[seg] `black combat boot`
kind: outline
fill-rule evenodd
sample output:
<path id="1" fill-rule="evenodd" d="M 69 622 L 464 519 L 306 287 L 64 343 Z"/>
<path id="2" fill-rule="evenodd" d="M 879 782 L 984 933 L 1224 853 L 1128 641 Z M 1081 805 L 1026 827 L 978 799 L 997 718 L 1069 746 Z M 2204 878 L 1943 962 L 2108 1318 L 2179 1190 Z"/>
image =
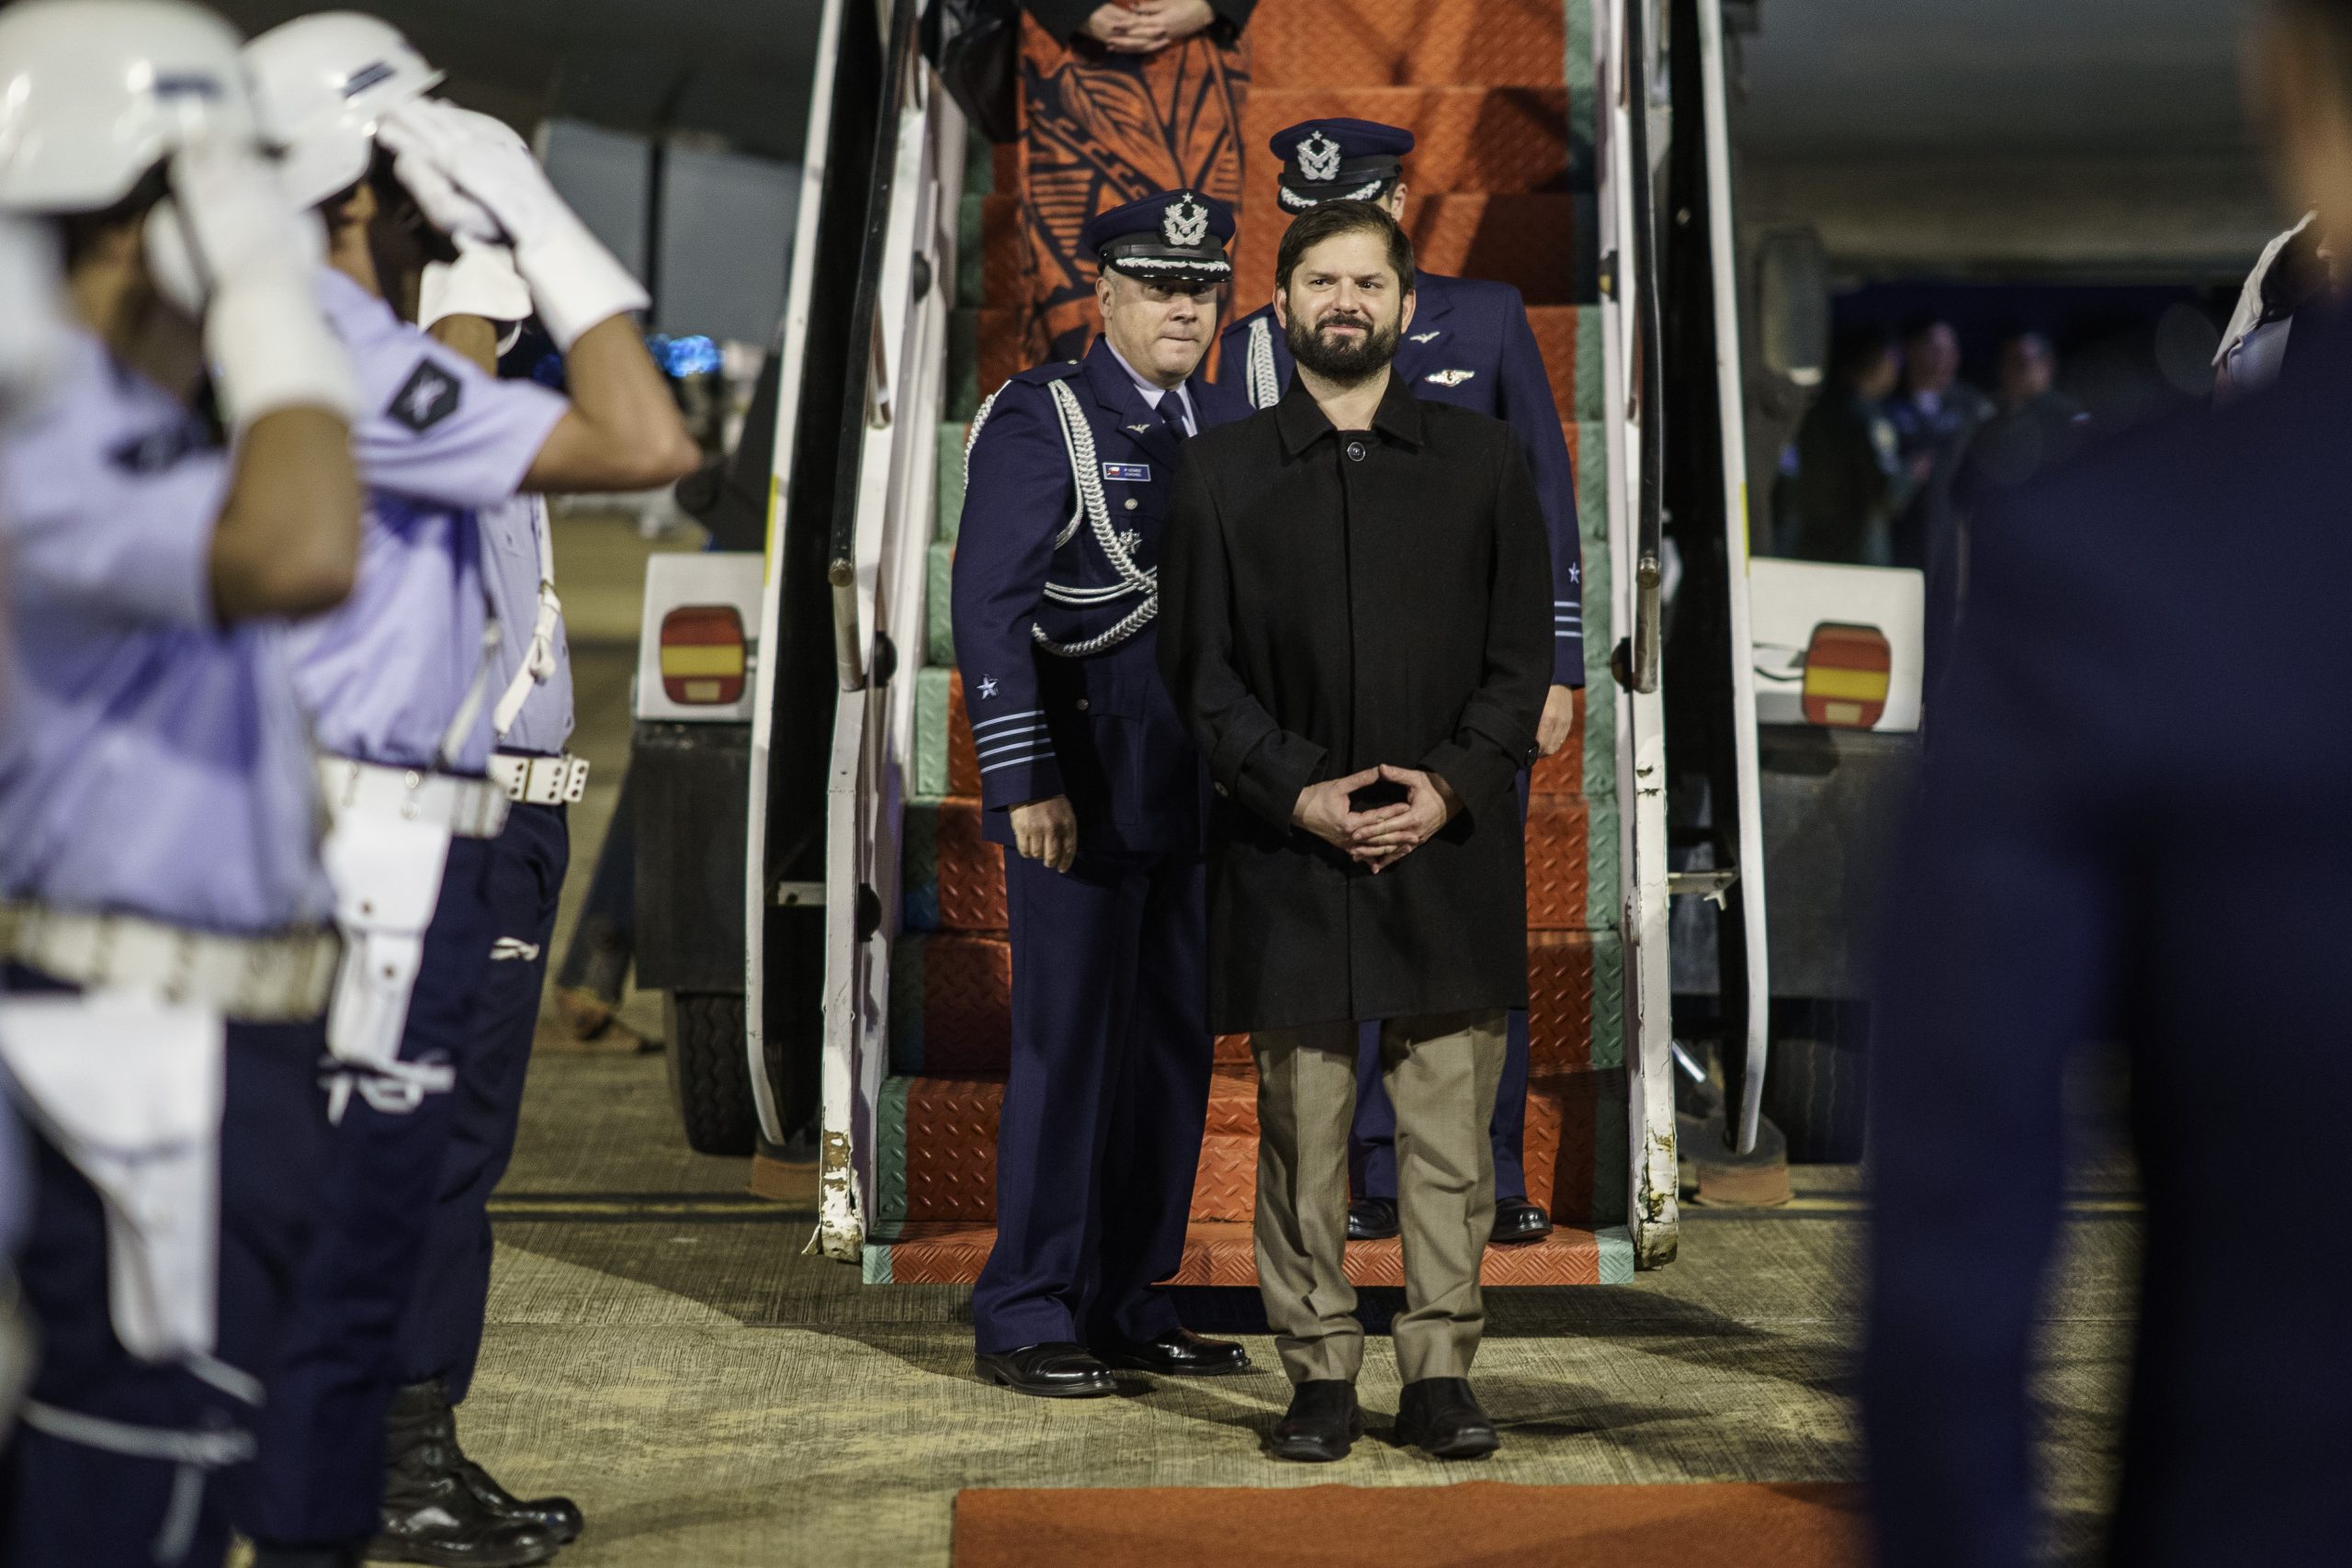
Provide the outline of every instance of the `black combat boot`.
<path id="1" fill-rule="evenodd" d="M 396 1396 L 387 1422 L 387 1472 L 381 1529 L 367 1553 L 371 1561 L 430 1564 L 441 1568 L 529 1568 L 553 1559 L 560 1542 L 548 1528 L 533 1520 L 507 1517 L 486 1506 L 460 1473 L 463 1458 L 457 1446 L 453 1413 L 438 1382 L 404 1387 Z"/>

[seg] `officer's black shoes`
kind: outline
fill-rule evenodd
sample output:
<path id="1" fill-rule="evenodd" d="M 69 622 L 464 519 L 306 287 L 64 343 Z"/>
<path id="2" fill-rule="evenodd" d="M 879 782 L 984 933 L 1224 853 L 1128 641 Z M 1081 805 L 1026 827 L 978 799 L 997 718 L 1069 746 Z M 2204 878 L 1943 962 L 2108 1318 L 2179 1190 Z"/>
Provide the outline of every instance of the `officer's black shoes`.
<path id="1" fill-rule="evenodd" d="M 1398 1208 L 1395 1199 L 1359 1198 L 1350 1203 L 1347 1223 L 1347 1239 L 1351 1241 L 1367 1241 L 1396 1236 L 1400 1230 Z"/>
<path id="2" fill-rule="evenodd" d="M 429 1564 L 443 1568 L 528 1568 L 552 1560 L 561 1543 L 543 1523 L 502 1515 L 485 1505 L 458 1472 L 464 1461 L 456 1442 L 454 1416 L 440 1384 L 435 1382 L 404 1387 L 396 1394 L 387 1423 L 387 1474 L 379 1532 L 367 1552 L 370 1561 Z"/>
<path id="3" fill-rule="evenodd" d="M 1490 1239 L 1494 1245 L 1518 1245 L 1540 1241 L 1553 1232 L 1553 1221 L 1543 1208 L 1523 1197 L 1497 1200 Z"/>
<path id="4" fill-rule="evenodd" d="M 1028 1395 L 1049 1398 L 1101 1397 L 1117 1392 L 1109 1367 L 1083 1347 L 1071 1342 L 1047 1342 L 1001 1353 L 976 1355 L 976 1372 L 984 1381 Z"/>
<path id="5" fill-rule="evenodd" d="M 459 1483 L 489 1511 L 501 1517 L 535 1525 L 552 1536 L 560 1544 L 569 1544 L 577 1540 L 585 1525 L 582 1513 L 571 1499 L 560 1495 L 528 1499 L 516 1498 L 479 1463 L 460 1454 L 454 1472 Z"/>
<path id="6" fill-rule="evenodd" d="M 1110 1367 L 1139 1370 L 1164 1375 L 1216 1376 L 1245 1372 L 1253 1369 L 1245 1349 L 1238 1343 L 1204 1338 L 1181 1327 L 1148 1341 L 1116 1340 L 1100 1344 L 1095 1348 L 1096 1357 Z"/>
<path id="7" fill-rule="evenodd" d="M 1353 1382 L 1340 1380 L 1310 1380 L 1295 1383 L 1291 1405 L 1271 1433 L 1266 1450 L 1272 1458 L 1301 1462 L 1329 1462 L 1344 1459 L 1365 1428 Z"/>
<path id="8" fill-rule="evenodd" d="M 1429 1378 L 1407 1382 L 1402 1389 L 1394 1438 L 1399 1446 L 1415 1446 L 1437 1459 L 1464 1460 L 1486 1457 L 1500 1446 L 1496 1427 L 1471 1391 L 1467 1379 Z"/>

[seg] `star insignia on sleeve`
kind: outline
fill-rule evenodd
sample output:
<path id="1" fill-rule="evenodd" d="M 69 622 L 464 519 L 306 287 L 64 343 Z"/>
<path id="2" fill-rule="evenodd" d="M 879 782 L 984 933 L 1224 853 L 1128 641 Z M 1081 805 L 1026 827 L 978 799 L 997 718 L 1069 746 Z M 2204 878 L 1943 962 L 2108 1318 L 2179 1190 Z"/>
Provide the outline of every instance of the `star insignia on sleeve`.
<path id="1" fill-rule="evenodd" d="M 980 696 L 984 699 L 993 698 L 997 694 L 998 684 L 991 676 L 983 676 L 978 687 Z"/>
<path id="2" fill-rule="evenodd" d="M 1581 582 L 1580 563 L 1572 563 L 1569 573 L 1571 584 Z"/>

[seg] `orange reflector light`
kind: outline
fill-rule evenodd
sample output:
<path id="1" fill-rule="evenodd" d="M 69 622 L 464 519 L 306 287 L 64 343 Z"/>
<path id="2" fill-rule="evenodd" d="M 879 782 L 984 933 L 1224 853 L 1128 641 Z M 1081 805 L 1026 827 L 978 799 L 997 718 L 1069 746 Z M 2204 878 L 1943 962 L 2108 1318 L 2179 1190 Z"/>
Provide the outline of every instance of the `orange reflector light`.
<path id="1" fill-rule="evenodd" d="M 1804 664 L 1803 707 L 1807 721 L 1817 726 L 1867 729 L 1874 726 L 1884 714 L 1891 683 L 1892 649 L 1885 637 L 1874 626 L 1825 623 L 1815 628 Z"/>
<path id="2" fill-rule="evenodd" d="M 696 605 L 672 610 L 664 616 L 660 632 L 660 658 L 663 689 L 671 701 L 683 705 L 730 705 L 741 699 L 747 668 L 744 628 L 740 614 L 732 605 Z"/>

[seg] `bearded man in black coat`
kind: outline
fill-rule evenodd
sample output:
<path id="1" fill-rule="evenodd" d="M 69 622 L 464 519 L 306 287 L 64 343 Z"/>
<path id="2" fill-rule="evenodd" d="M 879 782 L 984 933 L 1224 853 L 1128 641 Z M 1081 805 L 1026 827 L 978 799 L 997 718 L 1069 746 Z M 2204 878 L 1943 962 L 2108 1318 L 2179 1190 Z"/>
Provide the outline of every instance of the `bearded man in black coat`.
<path id="1" fill-rule="evenodd" d="M 1474 1457 L 1498 1445 L 1466 1382 L 1484 1319 L 1477 1274 L 1495 1205 L 1488 1124 L 1502 1066 L 1506 1009 L 1526 1006 L 1523 842 L 1513 777 L 1532 761 L 1552 668 L 1551 579 L 1544 513 L 1510 426 L 1454 406 L 1418 400 L 1388 366 L 1414 308 L 1411 244 L 1386 211 L 1367 202 L 1333 201 L 1298 217 L 1280 246 L 1275 306 L 1298 371 L 1281 403 L 1189 443 L 1161 551 L 1159 665 L 1215 781 L 1209 891 L 1212 1024 L 1221 1032 L 1250 1032 L 1260 1076 L 1257 1254 L 1261 1288 L 1295 1394 L 1271 1446 L 1278 1458 L 1336 1460 L 1363 1428 L 1353 1393 L 1363 1344 L 1342 1261 L 1357 1021 L 1381 1020 L 1384 1078 L 1396 1111 L 1408 1306 L 1392 1331 L 1404 1386 L 1396 1435 L 1441 1458 Z"/>

